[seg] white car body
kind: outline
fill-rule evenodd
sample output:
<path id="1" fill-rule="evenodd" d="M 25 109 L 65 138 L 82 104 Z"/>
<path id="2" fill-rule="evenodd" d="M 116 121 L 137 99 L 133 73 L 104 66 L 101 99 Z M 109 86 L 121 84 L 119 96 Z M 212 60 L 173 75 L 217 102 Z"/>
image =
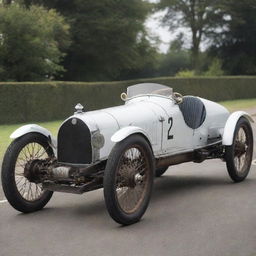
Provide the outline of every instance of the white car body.
<path id="1" fill-rule="evenodd" d="M 128 88 L 128 95 L 123 106 L 119 106 L 95 111 L 83 112 L 81 109 L 72 116 L 65 120 L 60 128 L 58 138 L 58 145 L 48 130 L 36 125 L 29 125 L 21 127 L 12 134 L 10 138 L 17 138 L 29 132 L 38 132 L 50 138 L 51 144 L 58 156 L 58 161 L 67 165 L 88 166 L 107 159 L 115 144 L 123 140 L 129 136 L 138 133 L 145 137 L 150 144 L 154 155 L 156 159 L 177 155 L 219 144 L 226 145 L 231 145 L 233 140 L 233 135 L 236 124 L 239 118 L 243 116 L 249 120 L 253 121 L 251 117 L 246 113 L 241 111 L 236 112 L 231 115 L 228 110 L 219 104 L 199 97 L 193 97 L 203 103 L 205 116 L 203 122 L 199 127 L 193 128 L 189 127 L 185 121 L 184 116 L 169 87 L 156 84 L 140 84 Z M 83 130 L 89 129 L 87 136 L 82 143 L 77 134 L 83 135 Z M 92 151 L 90 156 L 86 156 L 88 148 Z M 87 161 L 82 161 L 83 153 L 86 157 Z M 75 156 L 83 151 L 80 157 Z"/>

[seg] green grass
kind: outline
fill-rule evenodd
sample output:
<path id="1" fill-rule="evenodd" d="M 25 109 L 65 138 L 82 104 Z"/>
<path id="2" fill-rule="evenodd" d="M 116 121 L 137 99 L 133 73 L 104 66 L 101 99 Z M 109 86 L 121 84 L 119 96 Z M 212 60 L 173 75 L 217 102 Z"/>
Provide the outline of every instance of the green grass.
<path id="1" fill-rule="evenodd" d="M 12 125 L 0 125 L 0 161 L 3 157 L 4 153 L 11 142 L 12 140 L 8 137 L 10 137 L 11 133 L 21 126 L 26 124 L 16 124 Z M 62 121 L 55 121 L 51 122 L 42 122 L 37 123 L 37 124 L 42 126 L 49 130 L 55 136 L 57 136 L 58 129 Z"/>
<path id="2" fill-rule="evenodd" d="M 227 108 L 228 110 L 232 112 L 238 110 L 253 108 L 256 108 L 256 98 L 252 99 L 246 99 L 240 100 L 228 101 L 220 102 L 220 104 L 221 104 Z"/>
<path id="3" fill-rule="evenodd" d="M 11 142 L 11 140 L 9 137 L 11 133 L 24 124 L 17 124 L 13 125 L 0 125 L 0 158 L 1 160 L 8 146 Z M 220 103 L 231 111 L 241 110 L 255 107 L 256 109 L 256 99 L 248 99 L 244 100 L 240 100 L 230 101 L 220 102 Z M 55 121 L 51 122 L 46 122 L 36 123 L 44 127 L 50 131 L 51 131 L 54 136 L 57 136 L 57 132 L 60 125 L 62 121 Z"/>

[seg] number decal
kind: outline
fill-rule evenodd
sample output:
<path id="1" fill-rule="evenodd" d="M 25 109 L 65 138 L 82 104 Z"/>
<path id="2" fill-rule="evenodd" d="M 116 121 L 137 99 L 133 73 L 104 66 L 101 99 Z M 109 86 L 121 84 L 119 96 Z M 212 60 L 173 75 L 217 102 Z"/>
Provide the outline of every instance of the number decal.
<path id="1" fill-rule="evenodd" d="M 170 126 L 168 130 L 167 139 L 169 140 L 173 139 L 174 136 L 170 134 L 171 128 L 172 130 L 173 123 L 173 119 L 171 116 L 168 120 L 168 124 L 170 124 Z"/>

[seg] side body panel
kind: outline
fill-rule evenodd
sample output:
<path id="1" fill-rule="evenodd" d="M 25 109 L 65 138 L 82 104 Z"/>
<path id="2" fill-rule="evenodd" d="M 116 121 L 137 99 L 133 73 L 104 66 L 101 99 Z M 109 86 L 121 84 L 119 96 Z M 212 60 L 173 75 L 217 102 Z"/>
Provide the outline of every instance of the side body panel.
<path id="1" fill-rule="evenodd" d="M 224 127 L 230 114 L 226 108 L 217 103 L 205 99 L 199 98 L 204 103 L 206 111 L 206 116 L 205 120 L 201 126 L 196 129 L 192 129 L 186 125 L 182 114 L 180 110 L 178 105 L 171 100 L 167 98 L 156 97 L 152 97 L 151 101 L 158 104 L 165 110 L 166 116 L 165 120 L 163 122 L 162 145 L 162 155 L 170 155 L 182 153 L 205 147 L 212 144 L 221 142 L 224 130 Z"/>
<path id="2" fill-rule="evenodd" d="M 162 156 L 181 153 L 179 152 L 184 152 L 193 150 L 193 130 L 189 128 L 186 124 L 184 120 L 181 112 L 178 106 L 172 99 L 165 97 L 151 97 L 150 101 L 160 108 L 165 111 L 162 114 L 162 145 L 160 154 L 157 156 Z"/>

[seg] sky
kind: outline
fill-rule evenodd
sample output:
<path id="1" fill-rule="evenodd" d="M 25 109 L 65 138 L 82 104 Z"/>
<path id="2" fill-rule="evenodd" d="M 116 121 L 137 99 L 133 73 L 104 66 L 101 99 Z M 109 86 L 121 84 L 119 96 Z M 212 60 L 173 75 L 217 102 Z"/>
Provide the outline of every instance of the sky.
<path id="1" fill-rule="evenodd" d="M 148 31 L 151 36 L 158 36 L 161 41 L 160 45 L 159 46 L 159 51 L 165 53 L 166 53 L 169 47 L 169 45 L 170 41 L 174 39 L 172 34 L 168 29 L 167 27 L 162 27 L 160 24 L 160 18 L 163 14 L 163 12 L 161 12 L 150 16 L 147 20 L 145 25 Z"/>
<path id="2" fill-rule="evenodd" d="M 160 20 L 163 16 L 165 12 L 166 11 L 160 11 L 148 17 L 148 18 L 145 24 L 148 31 L 150 35 L 154 36 L 158 36 L 161 41 L 161 42 L 158 47 L 160 52 L 165 53 L 168 51 L 169 47 L 171 41 L 175 39 L 177 35 L 181 32 L 183 32 L 187 43 L 185 46 L 188 47 L 190 46 L 189 34 L 190 34 L 189 30 L 185 28 L 181 28 L 174 32 L 168 30 L 168 27 L 163 27 L 161 24 Z M 158 1 L 158 0 L 146 0 L 153 3 L 159 2 Z"/>

